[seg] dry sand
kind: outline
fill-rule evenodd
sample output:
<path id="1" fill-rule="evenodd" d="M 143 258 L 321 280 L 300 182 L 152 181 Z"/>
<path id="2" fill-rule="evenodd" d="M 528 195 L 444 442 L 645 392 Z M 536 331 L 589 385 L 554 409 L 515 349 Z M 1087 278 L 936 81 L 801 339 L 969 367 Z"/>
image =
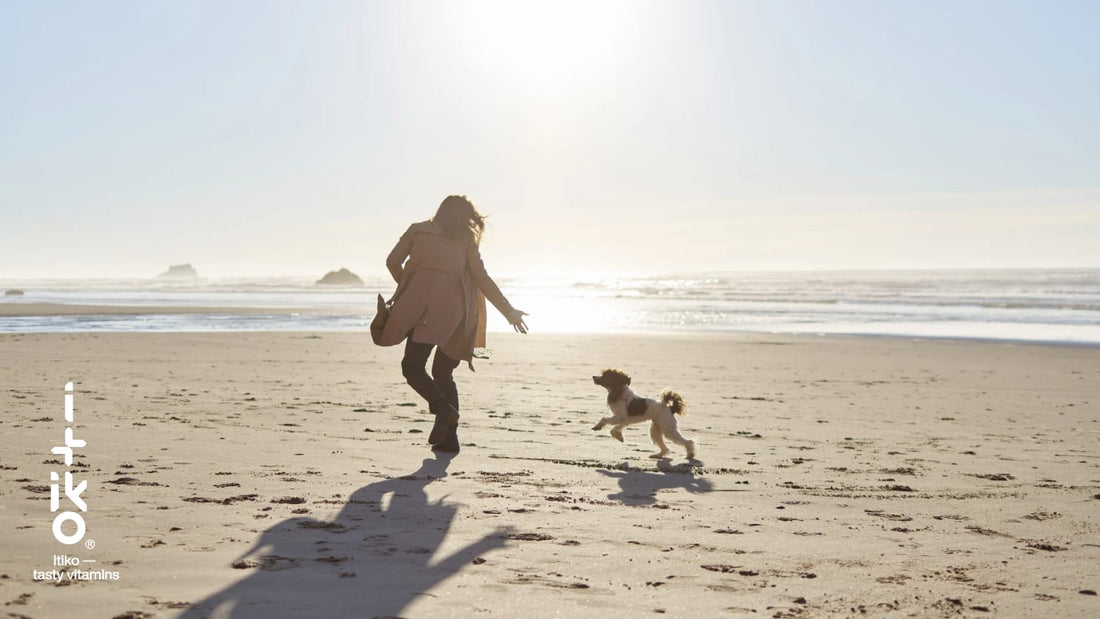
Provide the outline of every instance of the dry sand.
<path id="1" fill-rule="evenodd" d="M 398 373 L 399 348 L 376 349 L 365 333 L 211 333 L 0 335 L 0 536 L 0 604 L 12 617 L 636 616 L 650 614 L 687 617 L 752 616 L 1100 616 L 1100 348 L 858 338 L 794 338 L 753 335 L 663 336 L 490 336 L 495 358 L 457 375 L 463 396 L 462 454 L 437 461 L 426 445 L 429 415 Z M 589 428 L 604 412 L 604 394 L 588 377 L 607 364 L 632 373 L 635 392 L 652 396 L 668 385 L 682 392 L 690 406 L 680 428 L 699 443 L 698 461 L 654 460 L 645 426 L 628 427 L 625 444 Z M 75 453 L 76 481 L 87 479 L 87 534 L 96 547 L 64 546 L 51 537 L 50 472 L 66 470 L 49 450 L 64 440 L 63 389 L 68 380 L 76 381 L 75 436 L 88 442 Z M 32 582 L 32 570 L 49 570 L 60 553 L 92 561 L 79 568 L 119 572 L 118 581 Z"/>

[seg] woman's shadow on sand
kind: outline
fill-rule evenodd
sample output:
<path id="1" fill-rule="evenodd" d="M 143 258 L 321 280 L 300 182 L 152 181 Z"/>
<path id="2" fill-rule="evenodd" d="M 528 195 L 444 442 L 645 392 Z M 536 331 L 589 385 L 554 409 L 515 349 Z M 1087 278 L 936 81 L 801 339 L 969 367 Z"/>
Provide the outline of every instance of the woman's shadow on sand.
<path id="1" fill-rule="evenodd" d="M 596 469 L 599 473 L 617 480 L 620 488 L 620 492 L 608 495 L 609 498 L 628 505 L 657 505 L 657 491 L 681 488 L 693 494 L 710 493 L 713 489 L 713 484 L 707 479 L 695 476 L 692 465 L 673 466 L 668 459 L 661 459 L 656 463 L 659 473 L 632 468 L 624 463 L 615 469 Z"/>
<path id="2" fill-rule="evenodd" d="M 426 460 L 414 474 L 372 483 L 354 492 L 337 516 L 328 522 L 307 517 L 289 518 L 267 529 L 255 544 L 233 567 L 254 570 L 251 575 L 196 603 L 180 616 L 184 619 L 212 617 L 396 617 L 421 595 L 432 595 L 429 591 L 484 553 L 504 546 L 509 529 L 501 529 L 443 558 L 434 560 L 453 522 L 457 506 L 439 501 L 430 503 L 424 488 L 433 481 L 445 477 L 451 457 L 442 455 Z"/>

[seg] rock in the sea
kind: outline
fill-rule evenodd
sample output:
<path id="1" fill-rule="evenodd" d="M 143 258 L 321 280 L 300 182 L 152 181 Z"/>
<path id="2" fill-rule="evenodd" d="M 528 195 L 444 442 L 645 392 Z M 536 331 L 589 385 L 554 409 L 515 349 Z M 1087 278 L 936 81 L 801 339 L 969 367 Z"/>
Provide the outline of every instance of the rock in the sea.
<path id="1" fill-rule="evenodd" d="M 335 271 L 331 271 L 325 274 L 324 277 L 317 281 L 316 284 L 323 285 L 356 286 L 363 286 L 364 283 L 360 277 L 345 268 Z"/>
<path id="2" fill-rule="evenodd" d="M 23 296 L 24 294 L 23 290 L 11 289 L 7 289 L 4 294 L 6 296 Z"/>
<path id="3" fill-rule="evenodd" d="M 160 274 L 159 277 L 164 278 L 197 278 L 198 274 L 191 264 L 187 263 L 188 264 L 170 265 L 168 271 Z"/>

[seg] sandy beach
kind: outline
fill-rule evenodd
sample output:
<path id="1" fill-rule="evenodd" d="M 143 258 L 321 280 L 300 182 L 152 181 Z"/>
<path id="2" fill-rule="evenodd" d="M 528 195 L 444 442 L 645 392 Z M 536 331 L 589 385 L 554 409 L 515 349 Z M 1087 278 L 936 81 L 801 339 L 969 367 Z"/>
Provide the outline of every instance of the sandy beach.
<path id="1" fill-rule="evenodd" d="M 168 2 L 2 2 L 3 92 L 0 105 L 0 393 L 0 619 L 540 619 L 929 617 L 1100 618 L 1100 44 L 1100 2 L 846 2 L 718 0 L 388 2 L 383 0 Z M 672 408 L 687 407 L 660 455 L 649 423 L 593 428 L 610 415 L 607 392 L 592 377 L 613 367 L 629 373 L 636 398 L 612 396 L 613 407 L 669 423 Z"/>
<path id="2" fill-rule="evenodd" d="M 463 398 L 460 455 L 437 460 L 426 444 L 428 412 L 399 374 L 400 348 L 375 348 L 365 332 L 267 333 L 0 334 L 0 455 L 0 600 L 8 617 L 630 616 L 1029 616 L 1092 617 L 1100 612 L 1100 348 L 903 339 L 745 335 L 489 335 L 493 357 L 456 373 Z M 690 407 L 680 429 L 699 443 L 698 460 L 654 460 L 646 426 L 628 427 L 624 444 L 590 428 L 605 413 L 604 392 L 589 377 L 607 364 L 627 369 L 639 394 L 653 396 L 668 385 L 682 392 Z M 86 533 L 79 544 L 61 545 L 51 535 L 50 473 L 69 471 L 86 482 Z M 49 450 L 64 441 L 64 386 L 75 381 L 74 436 L 85 441 L 69 468 Z M 61 583 L 33 577 L 59 571 Z M 55 566 L 60 555 L 83 561 Z"/>

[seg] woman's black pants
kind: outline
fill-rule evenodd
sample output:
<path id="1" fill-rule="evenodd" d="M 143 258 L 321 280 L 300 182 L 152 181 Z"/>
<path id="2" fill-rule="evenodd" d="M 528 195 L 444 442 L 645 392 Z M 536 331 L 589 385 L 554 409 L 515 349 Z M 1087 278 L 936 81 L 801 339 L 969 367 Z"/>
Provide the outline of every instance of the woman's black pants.
<path id="1" fill-rule="evenodd" d="M 414 342 L 410 336 L 406 341 L 404 356 L 401 363 L 403 376 L 411 387 L 430 404 L 444 398 L 457 412 L 459 408 L 458 391 L 453 376 L 453 372 L 460 362 L 450 357 L 437 348 L 435 353 L 430 377 L 426 371 L 427 360 L 435 345 Z"/>

